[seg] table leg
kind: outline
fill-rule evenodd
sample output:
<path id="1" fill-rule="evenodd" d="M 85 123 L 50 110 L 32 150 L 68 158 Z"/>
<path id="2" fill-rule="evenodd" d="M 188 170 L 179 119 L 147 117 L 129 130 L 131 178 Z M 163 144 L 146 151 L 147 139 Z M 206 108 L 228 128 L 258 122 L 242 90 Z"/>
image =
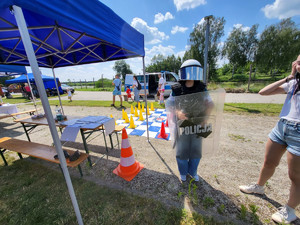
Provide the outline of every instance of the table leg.
<path id="1" fill-rule="evenodd" d="M 83 142 L 84 147 L 87 154 L 89 154 L 89 151 L 87 146 L 86 139 L 84 133 L 84 132 L 81 128 L 80 130 Z M 92 163 L 89 155 L 88 157 L 88 161 L 91 167 L 92 167 Z"/>
<path id="2" fill-rule="evenodd" d="M 31 142 L 28 132 L 24 123 L 22 123 L 22 125 L 24 129 L 26 135 L 29 142 Z"/>

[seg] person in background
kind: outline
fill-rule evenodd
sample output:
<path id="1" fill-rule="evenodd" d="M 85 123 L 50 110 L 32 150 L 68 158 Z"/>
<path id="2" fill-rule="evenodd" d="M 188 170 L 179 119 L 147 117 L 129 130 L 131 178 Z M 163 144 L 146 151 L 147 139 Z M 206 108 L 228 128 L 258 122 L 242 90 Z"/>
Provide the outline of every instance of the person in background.
<path id="1" fill-rule="evenodd" d="M 122 104 L 122 98 L 121 94 L 122 80 L 121 82 L 120 77 L 118 73 L 116 76 L 115 74 L 115 79 L 113 80 L 112 85 L 116 86 L 115 87 L 113 91 L 113 104 L 112 102 L 111 106 L 115 107 L 115 96 L 118 95 L 120 99 L 120 106 L 123 107 Z"/>
<path id="2" fill-rule="evenodd" d="M 70 89 L 68 88 L 67 87 L 67 92 L 69 101 L 72 102 L 72 93 Z"/>
<path id="3" fill-rule="evenodd" d="M 31 97 L 31 91 L 29 86 L 30 85 L 26 83 L 24 88 L 26 95 L 26 96 L 30 101 Z"/>
<path id="4" fill-rule="evenodd" d="M 280 119 L 277 124 L 270 133 L 266 144 L 264 164 L 263 165 L 257 182 L 253 184 L 239 186 L 239 189 L 243 192 L 247 193 L 264 194 L 264 186 L 268 180 L 274 173 L 284 153 L 287 152 L 287 156 L 288 172 L 291 183 L 289 198 L 286 205 L 280 208 L 277 212 L 272 215 L 272 219 L 276 222 L 286 224 L 296 220 L 295 209 L 300 203 L 300 54 L 295 62 L 292 63 L 292 67 L 291 74 L 285 78 L 275 82 L 267 86 L 260 90 L 259 94 L 264 95 L 270 95 L 288 93 L 280 115 Z"/>
<path id="5" fill-rule="evenodd" d="M 160 99 L 160 104 L 164 104 L 164 96 L 165 86 L 165 82 L 164 78 L 163 78 L 161 73 L 158 74 L 159 80 L 158 90 L 160 95 L 159 97 Z"/>
<path id="6" fill-rule="evenodd" d="M 4 97 L 4 93 L 2 89 L 2 85 L 0 83 L 0 97 Z"/>
<path id="7" fill-rule="evenodd" d="M 179 73 L 180 81 L 176 84 L 172 85 L 172 91 L 171 95 L 167 101 L 174 101 L 176 97 L 186 95 L 199 93 L 199 97 L 203 99 L 203 105 L 196 104 L 196 106 L 191 98 L 189 102 L 184 102 L 180 107 L 174 110 L 176 117 L 176 122 L 180 127 L 183 122 L 187 122 L 189 123 L 198 117 L 208 116 L 213 108 L 214 104 L 208 94 L 200 94 L 200 92 L 207 92 L 206 85 L 202 82 L 203 78 L 203 74 L 201 65 L 198 61 L 193 59 L 189 59 L 182 64 L 180 70 L 180 75 Z M 189 134 L 175 136 L 176 148 L 176 159 L 180 175 L 181 181 L 185 182 L 187 178 L 187 175 L 191 176 L 196 182 L 199 181 L 199 177 L 197 173 L 198 166 L 202 157 L 202 138 L 195 133 Z M 173 98 L 174 100 L 170 100 Z M 197 112 L 196 114 L 193 112 Z"/>
<path id="8" fill-rule="evenodd" d="M 140 90 L 138 89 L 139 83 L 139 82 L 136 76 L 133 76 L 133 83 L 132 88 L 134 92 L 134 101 L 138 103 L 139 101 L 139 94 Z"/>

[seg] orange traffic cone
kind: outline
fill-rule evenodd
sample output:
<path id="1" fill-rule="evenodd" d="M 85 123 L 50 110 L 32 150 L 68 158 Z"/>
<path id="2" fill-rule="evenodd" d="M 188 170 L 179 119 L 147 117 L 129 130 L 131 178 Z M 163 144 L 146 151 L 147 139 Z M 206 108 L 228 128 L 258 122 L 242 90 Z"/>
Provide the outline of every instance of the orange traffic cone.
<path id="1" fill-rule="evenodd" d="M 166 139 L 168 138 L 168 134 L 165 133 L 165 126 L 163 122 L 162 122 L 161 126 L 161 130 L 158 136 L 156 137 Z"/>
<path id="2" fill-rule="evenodd" d="M 169 127 L 168 123 L 168 119 L 166 119 L 166 122 L 165 127 Z"/>
<path id="3" fill-rule="evenodd" d="M 135 160 L 132 149 L 128 140 L 128 136 L 125 127 L 122 131 L 121 156 L 120 161 L 120 163 L 117 168 L 113 170 L 113 174 L 114 173 L 119 176 L 128 181 L 131 181 L 144 167 L 145 166 Z"/>

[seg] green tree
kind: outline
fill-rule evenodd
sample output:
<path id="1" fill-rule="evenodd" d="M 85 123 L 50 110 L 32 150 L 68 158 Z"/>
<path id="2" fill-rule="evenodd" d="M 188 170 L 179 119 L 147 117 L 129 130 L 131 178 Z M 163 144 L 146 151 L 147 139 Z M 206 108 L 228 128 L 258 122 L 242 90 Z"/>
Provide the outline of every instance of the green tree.
<path id="1" fill-rule="evenodd" d="M 178 55 L 177 59 L 174 55 L 168 56 L 166 58 L 161 55 L 156 55 L 158 56 L 154 56 L 151 60 L 152 63 L 148 66 L 147 65 L 146 70 L 147 72 L 151 72 L 168 71 L 177 73 L 181 65 L 181 59 Z"/>
<path id="2" fill-rule="evenodd" d="M 222 51 L 222 56 L 226 56 L 226 57 L 233 66 L 232 76 L 233 76 L 235 68 L 240 67 L 245 67 L 248 62 L 253 62 L 255 54 L 257 47 L 257 29 L 258 25 L 254 25 L 248 30 L 243 29 L 243 27 L 235 27 L 226 40 Z"/>
<path id="3" fill-rule="evenodd" d="M 211 79 L 215 79 L 217 75 L 216 68 L 217 59 L 221 56 L 221 51 L 220 47 L 221 38 L 224 34 L 224 29 L 225 21 L 224 17 L 220 18 L 213 17 L 210 21 L 210 32 L 209 45 L 208 56 L 209 72 L 209 76 Z M 205 39 L 206 23 L 202 23 L 196 25 L 190 35 L 189 41 L 190 45 L 190 50 L 186 51 L 182 61 L 193 58 L 199 61 L 201 65 L 204 65 L 204 59 Z"/>
<path id="4" fill-rule="evenodd" d="M 265 72 L 270 71 L 272 76 L 275 70 L 281 70 L 285 71 L 290 69 L 292 61 L 296 58 L 299 53 L 300 43 L 300 32 L 295 23 L 290 18 L 281 20 L 278 24 L 274 24 L 267 27 L 265 29 L 262 33 L 258 44 L 257 55 L 257 65 L 261 71 Z"/>
<path id="5" fill-rule="evenodd" d="M 116 61 L 114 65 L 113 70 L 117 71 L 115 72 L 122 75 L 122 79 L 126 80 L 125 79 L 126 74 L 131 74 L 133 73 L 131 69 L 130 70 L 130 65 L 129 65 L 124 61 L 126 60 L 120 60 Z"/>

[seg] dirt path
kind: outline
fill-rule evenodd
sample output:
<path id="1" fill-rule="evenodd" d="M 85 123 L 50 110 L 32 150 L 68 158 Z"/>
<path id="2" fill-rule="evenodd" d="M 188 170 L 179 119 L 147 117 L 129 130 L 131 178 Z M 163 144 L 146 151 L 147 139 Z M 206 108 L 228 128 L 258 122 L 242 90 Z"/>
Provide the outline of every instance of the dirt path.
<path id="1" fill-rule="evenodd" d="M 151 139 L 149 144 L 145 137 L 129 136 L 129 140 L 134 153 L 135 159 L 144 164 L 145 168 L 129 183 L 111 172 L 117 167 L 120 161 L 120 149 L 110 150 L 108 158 L 99 159 L 105 152 L 103 137 L 97 137 L 88 143 L 93 156 L 91 160 L 97 164 L 91 169 L 87 165 L 83 166 L 84 179 L 103 185 L 163 201 L 166 205 L 184 207 L 189 210 L 194 210 L 206 215 L 211 215 L 221 221 L 229 219 L 239 223 L 253 224 L 255 220 L 250 208 L 257 207 L 258 223 L 271 224 L 271 216 L 279 206 L 286 203 L 288 196 L 290 183 L 287 172 L 286 153 L 282 159 L 281 163 L 273 176 L 268 182 L 266 190 L 267 195 L 263 197 L 243 194 L 238 189 L 239 185 L 256 181 L 264 156 L 264 149 L 266 138 L 269 132 L 276 123 L 277 117 L 254 116 L 248 115 L 240 115 L 225 113 L 223 119 L 219 151 L 212 158 L 202 158 L 198 172 L 201 178 L 199 183 L 191 184 L 189 189 L 189 182 L 181 184 L 178 177 L 179 175 L 175 159 L 175 154 L 170 141 Z M 116 118 L 121 118 L 121 111 L 111 108 L 64 107 L 67 115 L 112 115 Z M 18 124 L 13 124 L 11 118 L 0 120 L 0 137 L 7 136 L 14 137 L 26 140 L 23 128 Z M 38 127 L 31 135 L 32 141 L 51 144 L 52 142 L 48 127 Z M 74 148 L 83 150 L 82 139 L 78 136 L 75 143 L 65 145 Z M 248 212 L 246 218 L 237 219 L 241 214 L 240 209 L 242 204 L 246 207 Z M 72 176 L 79 176 L 77 169 L 70 169 Z M 40 162 L 54 169 L 59 169 L 54 165 Z M 300 210 L 298 206 L 296 215 L 300 216 Z M 296 224 L 300 224 L 299 219 Z"/>

